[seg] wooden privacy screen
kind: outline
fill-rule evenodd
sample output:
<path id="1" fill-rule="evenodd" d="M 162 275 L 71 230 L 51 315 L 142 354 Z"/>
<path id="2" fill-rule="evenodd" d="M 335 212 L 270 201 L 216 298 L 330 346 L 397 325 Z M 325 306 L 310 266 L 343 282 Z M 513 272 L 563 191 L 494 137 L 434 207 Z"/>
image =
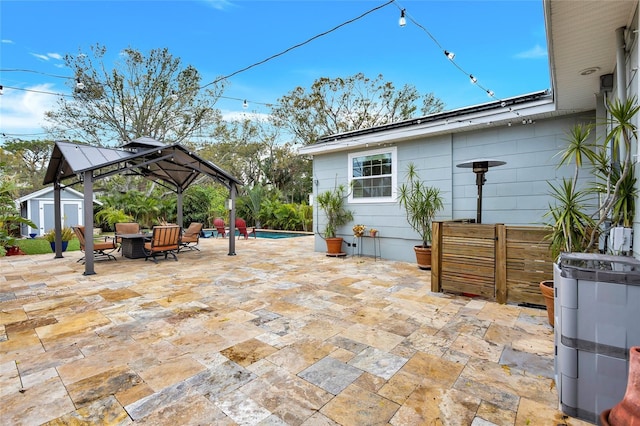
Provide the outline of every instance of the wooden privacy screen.
<path id="1" fill-rule="evenodd" d="M 502 224 L 475 224 L 452 222 L 433 222 L 432 258 L 432 291 L 439 292 L 470 293 L 503 303 L 523 303 L 543 305 L 544 301 L 539 289 L 539 281 L 553 279 L 553 264 L 548 242 L 543 238 L 548 231 L 544 228 L 540 227 L 506 226 Z"/>

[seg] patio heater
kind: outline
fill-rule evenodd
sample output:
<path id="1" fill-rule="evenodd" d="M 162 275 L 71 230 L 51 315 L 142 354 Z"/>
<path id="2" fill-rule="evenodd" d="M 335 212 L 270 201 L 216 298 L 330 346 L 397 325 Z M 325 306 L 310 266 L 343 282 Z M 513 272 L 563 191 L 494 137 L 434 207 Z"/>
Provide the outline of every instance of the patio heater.
<path id="1" fill-rule="evenodd" d="M 458 164 L 457 167 L 462 168 L 471 168 L 476 175 L 477 195 L 477 210 L 476 223 L 482 223 L 482 188 L 486 180 L 485 175 L 489 168 L 506 164 L 506 162 L 492 159 L 474 159 Z"/>

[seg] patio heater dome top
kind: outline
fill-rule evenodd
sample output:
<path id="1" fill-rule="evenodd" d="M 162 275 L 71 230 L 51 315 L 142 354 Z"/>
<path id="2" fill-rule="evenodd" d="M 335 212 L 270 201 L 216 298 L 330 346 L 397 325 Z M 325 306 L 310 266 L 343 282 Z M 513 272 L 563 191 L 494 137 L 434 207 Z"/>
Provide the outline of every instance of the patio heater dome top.
<path id="1" fill-rule="evenodd" d="M 482 158 L 478 159 L 474 159 L 466 161 L 462 163 L 457 164 L 457 167 L 462 168 L 473 168 L 476 173 L 476 169 L 480 169 L 477 171 L 487 171 L 489 167 L 493 167 L 503 165 L 507 163 L 504 161 L 493 159 L 485 159 Z"/>
<path id="2" fill-rule="evenodd" d="M 489 167 L 500 166 L 507 163 L 504 161 L 492 159 L 485 159 L 481 158 L 466 161 L 462 163 L 457 164 L 457 167 L 462 168 L 471 168 L 476 175 L 476 182 L 478 194 L 477 197 L 477 206 L 476 223 L 482 223 L 482 187 L 485 182 L 485 173 L 488 171 Z"/>

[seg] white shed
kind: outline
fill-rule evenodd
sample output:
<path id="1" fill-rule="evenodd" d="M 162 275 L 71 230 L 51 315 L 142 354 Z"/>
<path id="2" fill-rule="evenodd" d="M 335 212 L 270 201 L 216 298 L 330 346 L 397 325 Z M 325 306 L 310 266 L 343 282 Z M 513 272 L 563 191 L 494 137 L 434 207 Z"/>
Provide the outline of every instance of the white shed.
<path id="1" fill-rule="evenodd" d="M 16 199 L 16 205 L 20 212 L 21 217 L 26 218 L 34 222 L 38 226 L 34 229 L 25 225 L 21 227 L 21 235 L 26 236 L 33 234 L 37 236 L 42 235 L 49 230 L 54 229 L 54 191 L 53 187 L 48 187 Z M 61 193 L 62 227 L 67 226 L 84 225 L 82 209 L 84 197 L 82 193 L 71 188 L 62 188 Z M 94 200 L 98 204 L 102 203 Z"/>

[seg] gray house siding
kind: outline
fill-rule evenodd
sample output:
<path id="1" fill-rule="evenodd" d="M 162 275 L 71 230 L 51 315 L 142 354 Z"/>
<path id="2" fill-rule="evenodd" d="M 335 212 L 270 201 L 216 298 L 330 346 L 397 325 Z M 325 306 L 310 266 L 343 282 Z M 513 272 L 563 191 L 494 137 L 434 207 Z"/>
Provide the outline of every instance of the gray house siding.
<path id="1" fill-rule="evenodd" d="M 476 217 L 476 203 L 477 195 L 476 176 L 470 169 L 458 168 L 456 165 L 474 158 L 491 158 L 505 161 L 506 165 L 490 168 L 485 176 L 486 181 L 483 187 L 483 198 L 482 221 L 486 223 L 502 223 L 512 225 L 541 225 L 543 213 L 548 210 L 549 196 L 549 186 L 547 182 L 572 176 L 573 167 L 557 168 L 560 159 L 557 154 L 566 144 L 567 131 L 578 122 L 584 122 L 585 114 L 545 120 L 532 124 L 523 125 L 519 123 L 509 127 L 490 129 L 478 132 L 454 134 L 453 153 L 454 173 L 453 178 L 454 198 L 453 203 L 454 219 Z"/>
<path id="2" fill-rule="evenodd" d="M 573 165 L 558 168 L 558 153 L 566 144 L 567 131 L 576 123 L 585 121 L 592 113 L 548 119 L 525 125 L 519 124 L 422 138 L 409 141 L 391 141 L 381 146 L 396 146 L 397 152 L 396 171 L 399 185 L 404 182 L 407 165 L 412 162 L 417 166 L 420 177 L 430 185 L 440 188 L 445 201 L 443 209 L 435 220 L 476 219 L 477 194 L 476 177 L 471 169 L 455 167 L 459 163 L 478 158 L 490 158 L 506 161 L 505 165 L 489 168 L 483 188 L 482 222 L 529 226 L 541 224 L 550 201 L 548 181 L 557 181 L 573 175 Z M 381 256 L 389 260 L 415 261 L 412 247 L 420 242 L 415 232 L 408 226 L 404 211 L 397 202 L 385 203 L 359 203 L 347 203 L 348 208 L 354 213 L 354 220 L 340 229 L 337 234 L 345 239 L 344 252 L 352 254 L 352 226 L 357 223 L 379 229 Z M 364 152 L 372 148 L 362 145 L 354 150 L 315 154 L 313 163 L 314 181 L 314 198 L 320 193 L 341 184 L 348 185 L 349 153 Z M 325 223 L 323 214 L 315 204 L 314 208 L 316 232 L 322 232 Z M 366 237 L 361 241 L 363 254 L 373 254 L 372 241 Z M 316 234 L 315 251 L 325 251 L 326 247 L 323 239 Z"/>

